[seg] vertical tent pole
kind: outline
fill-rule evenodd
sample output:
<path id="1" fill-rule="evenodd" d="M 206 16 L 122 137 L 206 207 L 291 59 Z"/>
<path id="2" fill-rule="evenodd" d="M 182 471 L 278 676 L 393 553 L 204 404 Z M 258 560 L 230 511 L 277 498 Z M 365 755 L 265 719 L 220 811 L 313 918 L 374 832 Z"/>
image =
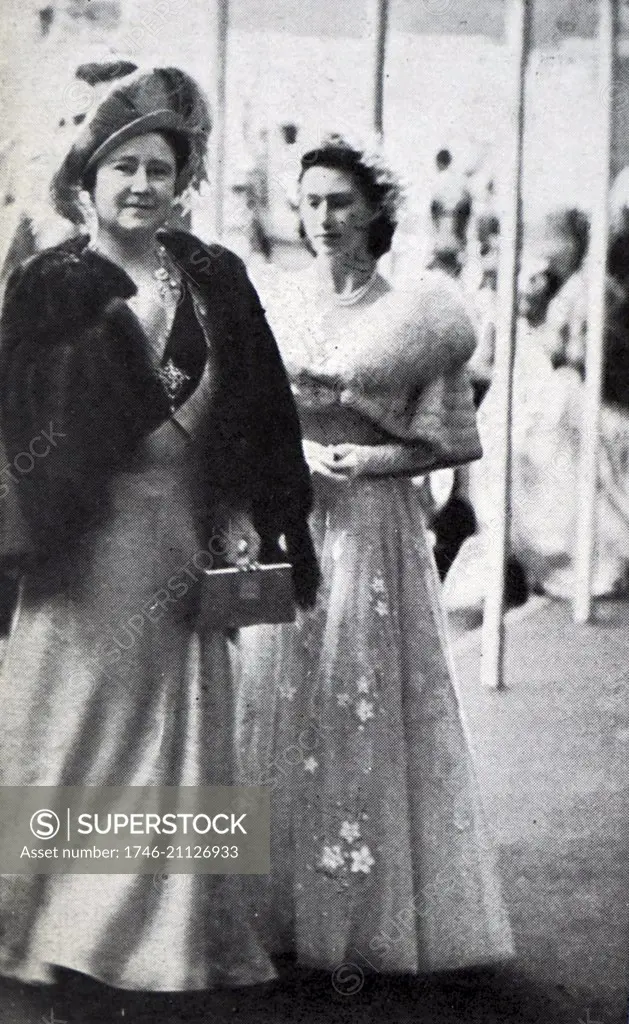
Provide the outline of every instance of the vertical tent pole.
<path id="1" fill-rule="evenodd" d="M 606 291 L 606 273 L 609 227 L 609 200 L 613 113 L 613 99 L 617 0 L 600 0 L 598 47 L 599 75 L 598 95 L 601 105 L 599 149 L 601 156 L 600 170 L 594 191 L 588 263 L 588 298 L 584 398 L 581 440 L 575 570 L 574 621 L 583 624 L 590 620 L 592 613 L 591 589 L 596 527 L 598 443 L 604 352 Z"/>
<path id="2" fill-rule="evenodd" d="M 384 107 L 384 89 L 386 45 L 389 9 L 389 0 L 369 0 L 369 15 L 368 22 L 370 35 L 373 31 L 373 46 L 372 111 L 372 125 L 375 132 L 379 135 L 383 135 L 384 119 L 383 115 Z"/>
<path id="3" fill-rule="evenodd" d="M 216 0 L 216 46 L 215 55 L 216 77 L 215 108 L 213 114 L 213 134 L 215 151 L 213 175 L 214 201 L 214 225 L 216 237 L 221 239 L 224 229 L 225 167 L 227 62 L 229 15 L 229 0 Z"/>
<path id="4" fill-rule="evenodd" d="M 481 681 L 483 686 L 493 689 L 504 688 L 504 588 L 511 509 L 511 443 L 512 385 L 517 323 L 517 286 L 522 238 L 522 191 L 524 124 L 526 74 L 531 38 L 532 0 L 510 0 L 507 27 L 507 48 L 513 75 L 513 94 L 511 110 L 512 130 L 505 149 L 505 174 L 500 183 L 501 195 L 500 237 L 501 243 L 498 289 L 498 308 L 496 338 L 496 355 L 492 387 L 495 391 L 497 406 L 496 440 L 497 460 L 488 468 L 495 512 L 489 531 L 488 575 L 485 599 L 482 638 Z"/>

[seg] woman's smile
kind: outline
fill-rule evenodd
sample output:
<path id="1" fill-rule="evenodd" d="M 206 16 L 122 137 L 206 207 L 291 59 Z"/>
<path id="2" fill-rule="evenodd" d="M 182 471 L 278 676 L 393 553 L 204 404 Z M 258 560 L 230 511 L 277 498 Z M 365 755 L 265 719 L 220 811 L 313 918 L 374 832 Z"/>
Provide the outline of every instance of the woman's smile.
<path id="1" fill-rule="evenodd" d="M 153 132 L 134 138 L 115 149 L 98 166 L 93 198 L 101 232 L 119 234 L 134 231 L 153 231 L 166 221 L 171 210 L 177 173 L 175 154 L 171 145 L 163 135 Z"/>
<path id="2" fill-rule="evenodd" d="M 154 203 L 143 203 L 135 201 L 123 203 L 121 209 L 138 218 L 142 221 L 151 220 L 157 205 Z"/>
<path id="3" fill-rule="evenodd" d="M 122 204 L 126 207 L 140 209 L 154 209 L 156 204 L 151 201 L 144 201 L 132 200 Z"/>

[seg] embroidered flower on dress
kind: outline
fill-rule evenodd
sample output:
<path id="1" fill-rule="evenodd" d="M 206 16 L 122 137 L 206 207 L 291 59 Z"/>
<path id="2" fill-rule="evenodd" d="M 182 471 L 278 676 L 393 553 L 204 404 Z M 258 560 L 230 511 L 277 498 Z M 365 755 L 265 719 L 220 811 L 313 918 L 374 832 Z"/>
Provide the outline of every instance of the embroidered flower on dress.
<path id="1" fill-rule="evenodd" d="M 304 760 L 304 770 L 312 774 L 314 774 L 316 770 L 319 766 L 319 762 L 312 756 L 310 756 Z"/>
<path id="2" fill-rule="evenodd" d="M 345 534 L 342 533 L 335 539 L 332 548 L 332 557 L 334 561 L 338 561 L 342 557 L 345 547 Z"/>
<path id="3" fill-rule="evenodd" d="M 345 858 L 341 851 L 340 845 L 336 845 L 331 847 L 326 845 L 323 850 L 319 864 L 320 868 L 327 871 L 334 872 L 343 867 L 345 863 Z"/>
<path id="4" fill-rule="evenodd" d="M 375 860 L 367 846 L 363 845 L 359 851 L 351 851 L 350 855 L 352 859 L 351 872 L 356 873 L 361 872 L 367 874 L 371 873 L 371 868 L 375 865 Z"/>
<path id="5" fill-rule="evenodd" d="M 337 695 L 337 702 L 340 707 L 345 708 L 349 705 L 351 701 L 351 697 L 349 693 L 343 692 L 338 694 Z"/>
<path id="6" fill-rule="evenodd" d="M 371 589 L 375 595 L 379 595 L 385 597 L 387 592 L 386 587 L 384 580 L 381 576 L 376 576 L 373 580 L 371 585 Z"/>
<path id="7" fill-rule="evenodd" d="M 374 706 L 372 702 L 361 698 L 361 700 L 357 703 L 355 708 L 356 714 L 363 724 L 374 717 Z"/>
<path id="8" fill-rule="evenodd" d="M 344 821 L 341 826 L 339 833 L 340 837 L 350 844 L 356 842 L 360 836 L 360 826 L 358 822 L 354 822 Z"/>
<path id="9" fill-rule="evenodd" d="M 375 611 L 379 616 L 383 617 L 389 614 L 389 607 L 387 590 L 385 582 L 382 576 L 376 575 L 373 580 L 370 588 L 375 601 Z"/>
<path id="10" fill-rule="evenodd" d="M 289 683 L 284 685 L 278 686 L 278 691 L 281 696 L 289 701 L 293 700 L 295 695 L 297 692 L 297 688 Z"/>
<path id="11" fill-rule="evenodd" d="M 370 681 L 366 676 L 362 676 L 357 682 L 357 689 L 359 693 L 364 694 L 369 693 L 370 687 Z"/>

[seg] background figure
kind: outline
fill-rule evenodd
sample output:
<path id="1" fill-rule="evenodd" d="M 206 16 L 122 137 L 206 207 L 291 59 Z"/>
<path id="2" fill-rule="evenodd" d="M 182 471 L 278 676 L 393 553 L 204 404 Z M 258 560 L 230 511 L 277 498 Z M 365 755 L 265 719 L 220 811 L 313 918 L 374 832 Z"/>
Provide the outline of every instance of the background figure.
<path id="1" fill-rule="evenodd" d="M 458 277 L 462 269 L 467 241 L 467 232 L 472 210 L 472 198 L 465 176 L 457 172 L 453 166 L 452 155 L 446 148 L 437 153 L 435 161 L 437 171 L 430 203 L 430 213 L 432 232 L 429 264 L 430 268 L 443 270 L 454 277 Z"/>
<path id="2" fill-rule="evenodd" d="M 629 562 L 629 169 L 625 168 L 617 176 L 610 195 L 610 220 L 611 228 L 606 295 L 606 320 L 604 340 L 603 390 L 599 432 L 598 530 L 597 549 L 599 589 L 608 593 L 625 587 Z M 586 259 L 577 272 L 567 281 L 549 307 L 549 350 L 554 365 L 572 367 L 583 377 L 587 328 L 589 267 Z"/>
<path id="3" fill-rule="evenodd" d="M 453 284 L 444 274 L 427 272 L 413 290 L 395 292 L 378 271 L 378 260 L 388 251 L 397 221 L 399 186 L 380 154 L 369 154 L 334 135 L 301 157 L 300 208 L 305 243 L 315 256 L 314 265 L 265 298 L 298 403 L 306 453 L 315 480 L 315 506 L 311 521 L 324 579 L 317 605 L 293 626 L 244 630 L 240 642 L 243 670 L 238 716 L 242 782 L 273 785 L 271 876 L 251 881 L 253 919 L 270 953 L 293 955 L 301 966 L 332 970 L 346 961 L 359 962 L 361 969 L 394 973 L 416 973 L 482 965 L 510 957 L 511 946 L 468 743 L 453 683 L 438 581 L 413 475 L 479 457 L 472 393 L 464 365 L 474 347 L 473 331 Z"/>
<path id="4" fill-rule="evenodd" d="M 512 442 L 512 489 L 511 554 L 523 568 L 529 589 L 569 600 L 573 595 L 573 551 L 576 529 L 581 417 L 583 394 L 581 365 L 565 356 L 577 347 L 568 345 L 566 310 L 575 310 L 575 294 L 582 292 L 588 224 L 578 211 L 564 211 L 551 215 L 529 237 L 518 288 L 518 329 L 515 361 Z M 619 503 L 618 487 L 627 488 L 627 480 L 620 471 L 623 449 L 624 422 L 607 400 L 603 411 L 598 512 L 598 530 L 593 591 L 598 596 L 613 593 L 624 586 L 629 543 L 626 497 Z M 492 472 L 494 402 L 491 388 L 481 408 L 480 427 L 485 455 L 482 463 L 471 471 L 470 493 L 479 523 L 479 534 L 466 541 L 445 583 L 445 601 L 450 609 L 481 608 L 484 599 L 487 531 L 493 513 L 488 475 Z M 604 478 L 612 475 L 616 482 L 613 496 Z M 612 317 L 607 326 L 608 339 L 614 332 Z"/>
<path id="5" fill-rule="evenodd" d="M 475 321 L 478 344 L 469 364 L 474 392 L 475 404 L 479 405 L 489 386 L 495 341 L 495 307 L 497 280 L 497 239 L 499 226 L 494 207 L 493 182 L 488 183 L 484 193 L 473 199 L 467 176 L 451 172 L 452 156 L 448 149 L 442 149 L 436 155 L 437 176 L 431 210 L 434 239 L 430 267 L 441 270 L 458 279 L 468 311 Z M 476 529 L 476 517 L 469 497 L 469 469 L 464 466 L 451 472 L 451 492 L 445 504 L 434 512 L 430 498 L 425 506 L 435 539 L 434 554 L 441 579 L 446 577 L 463 543 Z M 439 483 L 440 487 L 446 476 L 442 474 Z"/>
<path id="6" fill-rule="evenodd" d="M 479 343 L 469 363 L 474 386 L 477 406 L 481 403 L 491 382 L 495 354 L 498 276 L 500 245 L 500 223 L 496 208 L 493 179 L 490 178 L 474 202 L 471 229 L 471 246 L 473 253 L 467 265 L 469 272 L 465 277 L 463 284 L 473 310 Z"/>

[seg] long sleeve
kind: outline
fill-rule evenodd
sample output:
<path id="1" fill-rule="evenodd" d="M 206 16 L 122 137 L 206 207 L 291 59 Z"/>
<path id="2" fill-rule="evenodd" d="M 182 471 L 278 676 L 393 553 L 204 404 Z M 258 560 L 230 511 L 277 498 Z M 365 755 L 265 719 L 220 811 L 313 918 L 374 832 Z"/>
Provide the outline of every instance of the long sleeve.
<path id="1" fill-rule="evenodd" d="M 380 476 L 409 476 L 422 475 L 439 469 L 450 468 L 459 463 L 443 454 L 436 445 L 428 442 L 403 443 L 391 442 L 372 446 L 370 445 L 357 446 L 360 453 L 360 463 L 361 475 Z"/>

